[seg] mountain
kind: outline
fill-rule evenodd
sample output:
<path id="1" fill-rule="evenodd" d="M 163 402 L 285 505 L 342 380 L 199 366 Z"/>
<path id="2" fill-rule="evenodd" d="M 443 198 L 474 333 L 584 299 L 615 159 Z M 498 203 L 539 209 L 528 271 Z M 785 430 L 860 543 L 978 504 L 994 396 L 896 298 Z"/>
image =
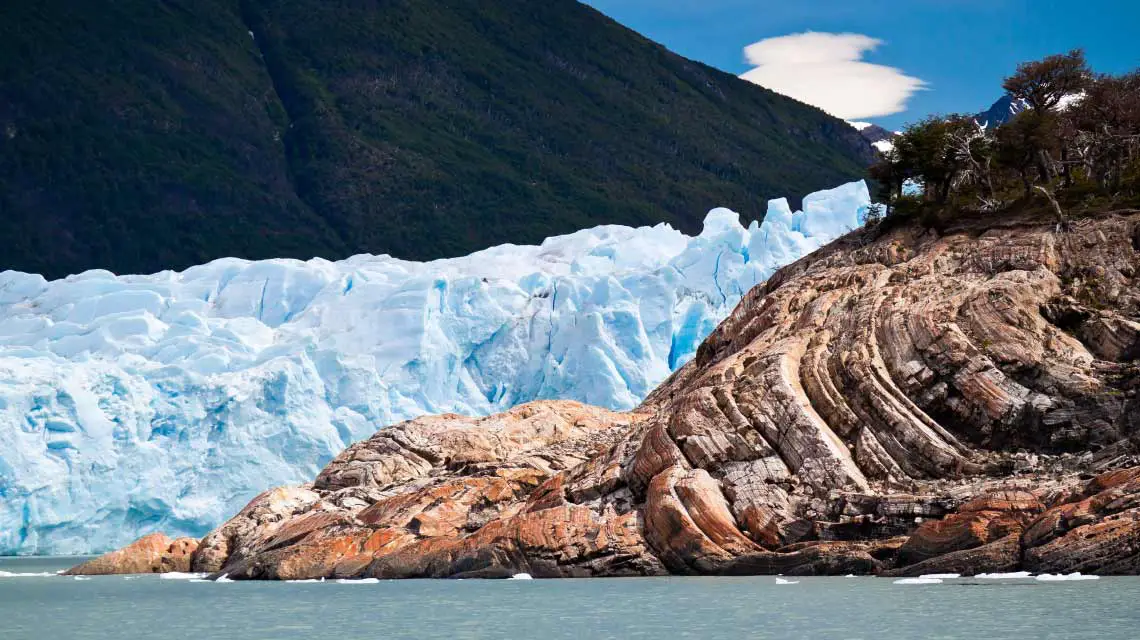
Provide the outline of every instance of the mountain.
<path id="1" fill-rule="evenodd" d="M 719 204 L 759 218 L 768 199 L 789 194 L 794 206 L 803 194 L 860 178 L 873 153 L 854 130 L 820 111 L 674 54 L 574 0 L 332 0 L 118 0 L 112 3 L 47 0 L 6 3 L 0 10 L 0 231 L 6 247 L 2 267 L 58 277 L 96 267 L 129 274 L 183 268 L 221 257 L 333 259 L 366 252 L 419 260 L 461 255 L 503 242 L 523 244 L 601 224 L 649 225 L 664 221 L 689 234 L 700 231 L 700 213 Z"/>
<path id="2" fill-rule="evenodd" d="M 55 282 L 20 272 L 0 272 L 0 554 L 69 554 L 102 551 L 157 529 L 200 537 L 257 494 L 276 484 L 302 482 L 350 444 L 393 422 L 442 411 L 482 416 L 539 398 L 569 398 L 617 409 L 631 409 L 668 375 L 691 358 L 700 342 L 752 286 L 776 270 L 856 226 L 869 200 L 866 185 L 860 182 L 804 197 L 804 211 L 793 214 L 785 199 L 772 202 L 763 223 L 741 227 L 737 214 L 722 208 L 708 214 L 701 234 L 692 238 L 665 225 L 637 228 L 608 225 L 548 239 L 539 246 L 504 245 L 459 258 L 422 263 L 363 255 L 339 262 L 223 259 L 181 271 L 129 277 L 94 271 Z"/>
<path id="3" fill-rule="evenodd" d="M 975 121 L 984 126 L 999 126 L 1008 122 L 1019 113 L 1028 108 L 1023 100 L 1015 99 L 1010 94 L 1005 94 L 986 110 L 974 115 Z"/>
<path id="4" fill-rule="evenodd" d="M 749 293 L 698 349 L 695 357 L 671 376 L 634 411 L 620 414 L 567 401 L 531 403 L 488 418 L 424 417 L 387 428 L 347 449 L 304 486 L 267 491 L 195 546 L 190 568 L 238 579 L 501 577 L 523 572 L 542 577 L 684 574 L 974 574 L 998 572 L 1140 574 L 1140 280 L 1140 212 L 1092 215 L 1066 228 L 1030 215 L 960 220 L 943 234 L 913 225 L 854 233 L 781 270 Z M 162 540 L 173 564 L 195 542 Z"/>

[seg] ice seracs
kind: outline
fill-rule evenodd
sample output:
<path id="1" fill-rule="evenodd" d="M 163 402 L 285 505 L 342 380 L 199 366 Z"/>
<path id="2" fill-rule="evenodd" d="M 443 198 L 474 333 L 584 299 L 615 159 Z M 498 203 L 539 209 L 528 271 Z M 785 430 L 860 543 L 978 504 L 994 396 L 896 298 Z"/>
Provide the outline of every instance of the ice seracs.
<path id="1" fill-rule="evenodd" d="M 615 409 L 629 409 L 693 354 L 700 343 L 748 289 L 775 271 L 860 224 L 869 200 L 866 186 L 861 181 L 805 197 L 803 211 L 793 212 L 785 200 L 771 201 L 764 223 L 746 226 L 727 208 L 710 211 L 701 234 L 691 238 L 665 225 L 641 228 L 604 226 L 550 239 L 538 246 L 499 246 L 464 257 L 420 263 L 362 254 L 339 262 L 223 259 L 178 272 L 121 276 L 94 270 L 53 282 L 21 272 L 0 272 L 0 553 L 88 553 L 116 548 L 152 531 L 200 537 L 268 487 L 305 481 L 350 443 L 392 423 L 427 413 L 489 414 L 535 398 L 571 399 Z"/>

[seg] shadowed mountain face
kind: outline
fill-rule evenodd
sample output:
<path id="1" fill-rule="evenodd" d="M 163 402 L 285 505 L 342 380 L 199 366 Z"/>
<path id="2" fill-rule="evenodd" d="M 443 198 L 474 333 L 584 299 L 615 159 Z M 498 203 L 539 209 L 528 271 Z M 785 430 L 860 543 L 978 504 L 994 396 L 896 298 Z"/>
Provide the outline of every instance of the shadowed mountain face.
<path id="1" fill-rule="evenodd" d="M 340 258 L 360 251 L 423 259 L 462 254 L 501 242 L 526 243 L 601 223 L 644 224 L 666 221 L 685 231 L 695 232 L 705 211 L 720 204 L 759 219 L 768 197 L 797 196 L 859 177 L 873 152 L 854 129 L 822 112 L 671 53 L 577 2 L 505 0 L 335 0 L 130 0 L 108 3 L 49 0 L 36 3 L 8 3 L 0 12 L 0 232 L 5 241 L 5 267 L 59 276 L 97 266 L 124 273 L 179 268 L 222 256 Z"/>
<path id="2" fill-rule="evenodd" d="M 974 115 L 974 120 L 981 125 L 989 127 L 996 127 L 1005 124 L 1011 120 L 1019 113 L 1024 111 L 1027 107 L 1023 100 L 1014 99 L 1010 94 L 1005 94 L 986 110 Z"/>

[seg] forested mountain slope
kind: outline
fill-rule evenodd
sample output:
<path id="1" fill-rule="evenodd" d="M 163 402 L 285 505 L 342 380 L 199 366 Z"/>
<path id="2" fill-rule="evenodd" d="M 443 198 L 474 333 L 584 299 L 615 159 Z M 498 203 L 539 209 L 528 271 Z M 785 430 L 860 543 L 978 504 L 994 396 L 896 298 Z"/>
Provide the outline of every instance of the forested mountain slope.
<path id="1" fill-rule="evenodd" d="M 815 109 L 671 53 L 576 1 L 470 0 L 189 0 L 93 2 L 47 0 L 0 7 L 0 232 L 5 248 L 0 266 L 58 277 L 97 266 L 121 273 L 175 269 L 221 257 L 342 257 L 367 251 L 418 260 L 458 255 L 502 242 L 525 243 L 603 223 L 639 225 L 664 221 L 693 234 L 707 209 L 720 204 L 757 218 L 771 196 L 800 195 L 860 177 L 873 152 L 853 128 Z"/>

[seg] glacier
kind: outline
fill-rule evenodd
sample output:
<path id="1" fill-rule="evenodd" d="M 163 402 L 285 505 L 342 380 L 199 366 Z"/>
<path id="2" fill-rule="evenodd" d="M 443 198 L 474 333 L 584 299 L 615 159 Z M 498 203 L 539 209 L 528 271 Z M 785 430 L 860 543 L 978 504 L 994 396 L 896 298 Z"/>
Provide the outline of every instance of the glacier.
<path id="1" fill-rule="evenodd" d="M 615 409 L 630 409 L 693 354 L 701 341 L 749 289 L 786 265 L 861 224 L 869 202 L 867 187 L 862 181 L 806 196 L 802 211 L 793 212 L 785 199 L 771 201 L 764 222 L 743 227 L 736 212 L 712 209 L 699 236 L 689 237 L 666 225 L 638 228 L 603 226 L 549 239 L 538 246 L 502 245 L 459 258 L 420 263 L 364 254 L 341 261 L 221 259 L 180 272 L 118 276 L 98 269 L 55 281 L 22 272 L 0 272 L 0 554 L 77 554 L 107 551 L 153 531 L 201 537 L 267 487 L 305 482 L 345 447 L 386 425 L 428 413 L 490 414 L 529 400 L 567 398 Z"/>

